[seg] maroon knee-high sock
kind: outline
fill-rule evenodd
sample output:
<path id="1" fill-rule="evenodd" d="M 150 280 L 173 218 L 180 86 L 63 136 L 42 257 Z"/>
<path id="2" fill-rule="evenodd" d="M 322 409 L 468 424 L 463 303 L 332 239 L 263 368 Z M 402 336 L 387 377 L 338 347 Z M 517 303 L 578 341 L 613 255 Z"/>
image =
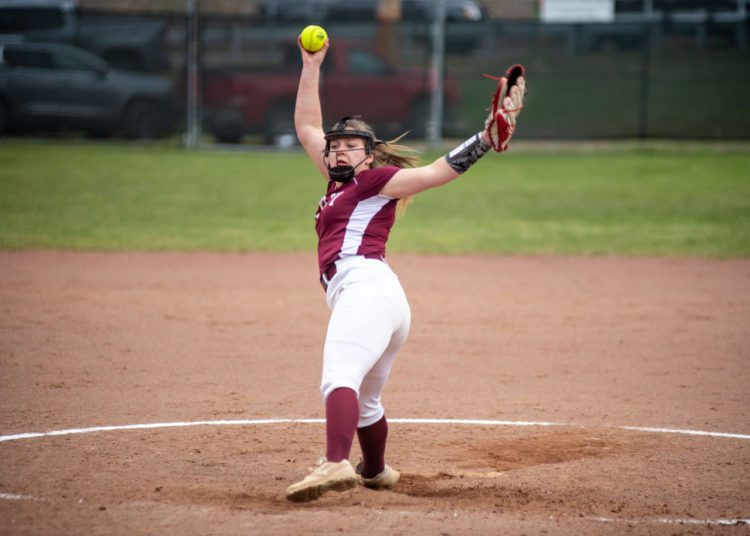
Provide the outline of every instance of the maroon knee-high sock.
<path id="1" fill-rule="evenodd" d="M 350 451 L 359 417 L 359 407 L 356 393 L 350 388 L 338 388 L 328 395 L 326 402 L 326 428 L 327 446 L 326 459 L 331 462 L 339 462 L 345 459 L 349 459 Z"/>
<path id="2" fill-rule="evenodd" d="M 380 420 L 369 426 L 357 429 L 357 433 L 363 457 L 363 463 L 362 476 L 366 478 L 372 478 L 384 470 L 385 467 L 384 456 L 388 431 L 388 425 L 384 415 Z"/>

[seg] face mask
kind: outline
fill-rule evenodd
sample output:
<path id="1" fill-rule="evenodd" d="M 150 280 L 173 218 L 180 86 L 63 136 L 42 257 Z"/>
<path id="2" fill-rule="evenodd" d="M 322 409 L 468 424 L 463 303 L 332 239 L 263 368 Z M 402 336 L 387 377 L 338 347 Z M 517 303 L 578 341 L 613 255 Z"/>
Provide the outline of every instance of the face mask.
<path id="1" fill-rule="evenodd" d="M 329 179 L 334 181 L 343 183 L 348 182 L 354 178 L 355 173 L 355 169 L 365 161 L 369 155 L 366 150 L 364 158 L 354 166 L 348 165 L 339 165 L 332 167 L 327 163 L 328 154 L 325 155 L 326 166 L 329 173 Z"/>

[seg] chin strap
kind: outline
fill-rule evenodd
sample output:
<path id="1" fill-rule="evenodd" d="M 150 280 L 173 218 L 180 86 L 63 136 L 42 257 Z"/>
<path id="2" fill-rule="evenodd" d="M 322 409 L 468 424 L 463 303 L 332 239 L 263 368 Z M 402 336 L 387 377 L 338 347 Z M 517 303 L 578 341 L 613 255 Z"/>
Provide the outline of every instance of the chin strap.
<path id="1" fill-rule="evenodd" d="M 351 181 L 355 175 L 355 169 L 365 161 L 370 154 L 366 154 L 364 158 L 354 166 L 346 165 L 330 167 L 328 164 L 326 156 L 326 164 L 329 174 L 329 179 L 338 182 L 345 183 Z"/>

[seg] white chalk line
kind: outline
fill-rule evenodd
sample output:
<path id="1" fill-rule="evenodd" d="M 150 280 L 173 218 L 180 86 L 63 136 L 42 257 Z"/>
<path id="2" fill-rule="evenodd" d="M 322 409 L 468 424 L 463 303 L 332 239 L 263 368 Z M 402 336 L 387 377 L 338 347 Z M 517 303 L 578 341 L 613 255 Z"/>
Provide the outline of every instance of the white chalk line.
<path id="1" fill-rule="evenodd" d="M 606 523 L 637 524 L 649 523 L 652 524 L 686 525 L 708 526 L 710 525 L 733 526 L 750 525 L 750 518 L 726 519 L 713 519 L 675 518 L 660 518 L 650 519 L 646 518 L 632 519 L 622 519 L 603 517 L 587 517 L 588 520 Z"/>
<path id="2" fill-rule="evenodd" d="M 0 442 L 46 437 L 114 431 L 193 427 L 198 426 L 239 426 L 273 424 L 323 424 L 325 419 L 289 419 L 275 418 L 269 419 L 222 420 L 154 423 L 77 428 L 40 432 L 26 433 L 0 436 Z M 486 426 L 547 427 L 573 427 L 578 425 L 567 423 L 558 423 L 542 421 L 516 421 L 465 419 L 426 419 L 392 418 L 388 422 L 408 424 L 436 424 Z M 716 525 L 727 526 L 750 525 L 750 518 L 724 519 L 673 519 L 667 518 L 645 519 L 621 519 L 602 517 L 588 517 L 589 520 L 606 523 L 642 523 L 680 525 Z M 750 435 L 742 434 L 683 429 L 631 426 L 615 426 L 610 428 L 651 433 L 675 434 L 750 440 Z M 0 492 L 0 500 L 42 500 L 31 496 Z"/>
<path id="3" fill-rule="evenodd" d="M 239 426 L 273 424 L 318 424 L 325 423 L 324 419 L 297 419 L 273 418 L 269 419 L 222 420 L 154 423 L 106 426 L 67 429 L 44 432 L 34 432 L 0 436 L 0 442 L 14 441 L 25 439 L 114 431 L 205 426 Z M 420 424 L 434 424 L 488 426 L 542 427 L 580 427 L 580 425 L 539 421 L 517 421 L 462 419 L 428 419 L 395 418 L 389 419 L 389 423 Z M 674 434 L 750 440 L 750 435 L 744 434 L 683 429 L 633 426 L 608 426 L 610 428 L 651 433 Z"/>
<path id="4" fill-rule="evenodd" d="M 721 432 L 715 432 L 696 430 L 690 430 L 666 428 L 643 427 L 635 426 L 619 426 L 616 428 L 633 431 L 638 431 L 654 433 L 677 434 L 699 436 L 704 436 L 722 438 L 727 438 L 742 439 L 746 440 L 750 439 L 750 435 L 746 434 L 729 433 Z"/>
<path id="5" fill-rule="evenodd" d="M 0 492 L 0 500 L 17 501 L 40 501 L 44 500 L 39 498 L 28 495 L 10 493 L 6 493 Z"/>

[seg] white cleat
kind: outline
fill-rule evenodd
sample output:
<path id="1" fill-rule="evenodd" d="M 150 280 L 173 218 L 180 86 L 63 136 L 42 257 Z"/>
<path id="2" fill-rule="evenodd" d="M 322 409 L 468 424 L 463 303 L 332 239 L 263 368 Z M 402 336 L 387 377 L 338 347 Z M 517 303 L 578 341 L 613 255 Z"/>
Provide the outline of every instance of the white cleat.
<path id="1" fill-rule="evenodd" d="M 318 463 L 317 467 L 313 468 L 311 473 L 302 480 L 288 487 L 286 493 L 287 500 L 294 502 L 306 502 L 318 499 L 323 494 L 329 491 L 343 491 L 354 488 L 357 482 L 357 476 L 350 462 L 346 459 L 339 462 L 328 462 L 323 458 Z"/>
<path id="2" fill-rule="evenodd" d="M 359 477 L 361 485 L 371 489 L 393 489 L 396 485 L 400 477 L 400 473 L 396 470 L 387 465 L 386 464 L 384 470 L 374 477 L 370 478 L 364 478 L 360 473 Z"/>

